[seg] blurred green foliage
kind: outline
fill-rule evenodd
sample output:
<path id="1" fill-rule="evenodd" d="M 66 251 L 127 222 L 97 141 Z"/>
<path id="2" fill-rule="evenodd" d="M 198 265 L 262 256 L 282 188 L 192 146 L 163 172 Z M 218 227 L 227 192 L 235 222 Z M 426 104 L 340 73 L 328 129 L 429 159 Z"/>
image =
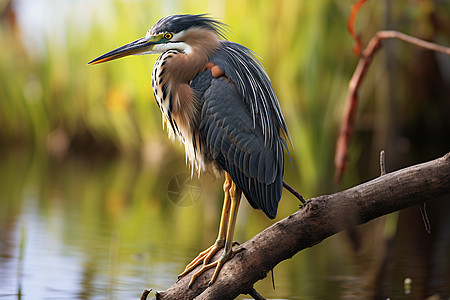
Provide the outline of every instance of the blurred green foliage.
<path id="1" fill-rule="evenodd" d="M 68 16 L 64 27 L 65 37 L 63 44 L 48 33 L 40 37 L 46 46 L 42 54 L 32 55 L 34 45 L 21 33 L 20 24 L 3 14 L 0 36 L 2 51 L 0 58 L 0 141 L 5 145 L 19 144 L 46 150 L 57 155 L 63 155 L 72 149 L 92 151 L 92 145 L 126 154 L 141 154 L 145 157 L 159 156 L 169 142 L 161 128 L 161 117 L 153 98 L 150 82 L 150 73 L 156 56 L 132 57 L 101 65 L 86 67 L 85 63 L 96 56 L 143 35 L 150 26 L 162 16 L 173 13 L 198 13 L 207 12 L 230 25 L 229 39 L 247 46 L 259 54 L 272 81 L 290 130 L 294 148 L 291 152 L 294 177 L 298 178 L 298 186 L 304 187 L 308 196 L 332 181 L 334 146 L 341 117 L 348 83 L 357 61 L 351 50 L 353 44 L 345 26 L 352 2 L 333 0 L 301 1 L 255 1 L 251 0 L 203 1 L 122 1 L 106 2 L 93 14 L 89 30 L 81 31 L 78 19 Z M 388 2 L 369 1 L 357 15 L 356 30 L 363 33 L 363 41 L 367 41 L 376 30 L 392 26 L 405 32 L 427 38 L 435 38 L 448 46 L 449 38 L 432 20 L 444 20 L 449 14 L 449 3 L 425 0 Z M 389 98 L 389 82 L 396 76 L 395 95 L 399 104 L 406 95 L 408 79 L 386 64 L 386 52 L 380 54 L 371 69 L 361 94 L 361 110 L 371 117 L 358 121 L 365 131 L 375 132 L 383 120 L 372 116 L 386 115 L 389 108 L 384 100 Z M 398 42 L 390 42 L 397 47 L 389 52 L 397 59 L 395 67 L 412 62 L 416 52 Z M 350 170 L 354 168 L 363 149 L 357 135 L 350 149 L 352 158 Z M 179 156 L 183 155 L 181 147 L 176 149 Z M 288 164 L 285 172 L 292 172 Z M 10 14 L 16 14 L 13 5 Z M 388 132 L 389 128 L 384 127 L 382 132 Z M 57 10 L 46 13 L 56 14 Z M 376 145 L 384 145 L 383 140 Z"/>

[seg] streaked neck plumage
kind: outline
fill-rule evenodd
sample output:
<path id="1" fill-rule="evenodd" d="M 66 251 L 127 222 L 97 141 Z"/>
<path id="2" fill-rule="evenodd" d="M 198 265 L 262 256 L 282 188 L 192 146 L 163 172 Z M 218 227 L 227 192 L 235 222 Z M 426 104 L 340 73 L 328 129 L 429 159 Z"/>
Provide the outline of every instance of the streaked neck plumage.
<path id="1" fill-rule="evenodd" d="M 176 138 L 185 144 L 186 158 L 190 161 L 191 167 L 197 168 L 199 172 L 205 170 L 205 163 L 204 158 L 197 154 L 198 150 L 194 148 L 199 145 L 199 141 L 192 141 L 198 138 L 198 134 L 194 132 L 195 128 L 194 124 L 195 116 L 198 112 L 198 99 L 196 99 L 194 92 L 189 85 L 189 82 L 204 69 L 214 51 L 220 46 L 220 41 L 216 33 L 206 29 L 200 28 L 186 30 L 182 35 L 183 42 L 175 42 L 171 50 L 170 43 L 166 44 L 168 50 L 161 54 L 155 63 L 152 73 L 152 85 L 155 97 L 163 115 L 163 127 L 166 123 L 170 138 Z"/>

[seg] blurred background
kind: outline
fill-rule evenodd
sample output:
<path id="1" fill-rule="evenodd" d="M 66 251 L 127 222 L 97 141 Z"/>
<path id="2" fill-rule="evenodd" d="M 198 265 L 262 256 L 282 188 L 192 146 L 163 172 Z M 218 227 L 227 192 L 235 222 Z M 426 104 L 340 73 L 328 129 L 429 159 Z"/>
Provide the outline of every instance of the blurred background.
<path id="1" fill-rule="evenodd" d="M 115 0 L 0 0 L 0 299 L 137 299 L 144 289 L 162 290 L 170 286 L 187 263 L 215 240 L 220 215 L 223 179 L 207 174 L 191 179 L 182 147 L 172 144 L 162 126 L 161 115 L 153 97 L 149 76 L 157 56 L 136 56 L 97 66 L 85 66 L 87 62 L 103 53 L 140 37 L 161 17 L 177 13 L 207 13 L 230 26 L 229 39 L 247 46 L 258 54 L 272 81 L 292 137 L 291 163 L 286 159 L 285 180 L 307 198 L 334 192 L 379 176 L 378 152 L 385 148 L 387 172 L 439 157 L 450 151 L 450 57 L 422 50 L 399 41 L 386 41 L 374 60 L 361 90 L 354 135 L 350 147 L 350 163 L 341 185 L 333 185 L 335 144 L 342 115 L 348 82 L 358 61 L 352 51 L 352 42 L 346 27 L 353 1 L 337 0 L 296 1 L 214 0 Z M 427 202 L 433 234 L 426 235 L 418 206 L 378 219 L 347 233 L 338 234 L 282 263 L 274 269 L 275 290 L 270 275 L 255 286 L 267 298 L 296 299 L 450 299 L 450 208 L 448 197 Z M 355 25 L 365 43 L 379 29 L 393 29 L 450 47 L 450 2 L 445 0 L 368 1 L 358 14 Z M 244 200 L 240 209 L 235 238 L 242 243 L 273 223 L 259 211 L 253 211 Z M 277 217 L 277 221 L 298 210 L 298 201 L 285 191 Z"/>

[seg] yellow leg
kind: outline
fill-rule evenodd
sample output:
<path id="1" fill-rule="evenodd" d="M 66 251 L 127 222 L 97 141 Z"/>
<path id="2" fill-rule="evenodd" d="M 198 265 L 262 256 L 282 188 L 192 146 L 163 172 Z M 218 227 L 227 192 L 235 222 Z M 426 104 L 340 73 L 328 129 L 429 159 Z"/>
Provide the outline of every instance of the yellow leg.
<path id="1" fill-rule="evenodd" d="M 215 271 L 210 281 L 210 285 L 213 284 L 225 262 L 232 258 L 235 254 L 244 249 L 240 247 L 233 250 L 232 248 L 235 244 L 233 240 L 234 231 L 237 217 L 237 214 L 240 202 L 242 191 L 232 181 L 231 187 L 229 193 L 231 200 L 230 210 L 226 232 L 226 237 L 225 242 L 224 251 L 220 258 L 216 261 L 208 264 L 208 262 L 204 262 L 202 268 L 193 275 L 189 284 L 190 287 L 196 279 L 204 272 L 209 269 L 215 267 Z M 221 223 L 221 228 L 223 228 Z"/>
<path id="2" fill-rule="evenodd" d="M 225 246 L 225 242 L 227 235 L 227 230 L 229 221 L 230 213 L 231 202 L 230 191 L 232 184 L 231 176 L 227 173 L 225 173 L 226 176 L 224 186 L 223 184 L 224 196 L 224 200 L 221 218 L 219 228 L 218 236 L 215 243 L 210 247 L 199 254 L 192 262 L 187 265 L 185 269 L 178 277 L 179 279 L 191 271 L 200 264 L 208 264 L 210 260 L 217 252 L 219 250 Z"/>

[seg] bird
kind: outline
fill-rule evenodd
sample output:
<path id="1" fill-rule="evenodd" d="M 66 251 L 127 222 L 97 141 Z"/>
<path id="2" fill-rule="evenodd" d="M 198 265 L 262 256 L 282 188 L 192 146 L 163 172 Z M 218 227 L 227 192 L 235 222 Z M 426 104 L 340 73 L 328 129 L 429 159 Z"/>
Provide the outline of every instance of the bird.
<path id="1" fill-rule="evenodd" d="M 190 288 L 197 278 L 208 269 L 215 268 L 209 283 L 213 284 L 224 264 L 244 248 L 232 240 L 242 193 L 253 208 L 262 210 L 268 218 L 275 219 L 283 188 L 284 158 L 284 150 L 288 148 L 287 142 L 291 143 L 288 129 L 277 98 L 268 75 L 255 53 L 243 45 L 226 40 L 227 25 L 205 14 L 178 14 L 165 17 L 156 22 L 147 32 L 145 36 L 108 52 L 90 61 L 86 65 L 93 65 L 132 55 L 159 54 L 152 71 L 151 80 L 154 96 L 162 114 L 163 122 L 169 133 L 169 137 L 184 144 L 187 160 L 192 168 L 201 173 L 207 170 L 225 174 L 223 206 L 217 239 L 213 245 L 202 252 L 191 262 L 179 276 L 183 277 L 201 265 L 198 271 L 194 272 L 189 283 Z M 216 261 L 210 262 L 214 255 L 223 248 L 223 253 Z"/>

